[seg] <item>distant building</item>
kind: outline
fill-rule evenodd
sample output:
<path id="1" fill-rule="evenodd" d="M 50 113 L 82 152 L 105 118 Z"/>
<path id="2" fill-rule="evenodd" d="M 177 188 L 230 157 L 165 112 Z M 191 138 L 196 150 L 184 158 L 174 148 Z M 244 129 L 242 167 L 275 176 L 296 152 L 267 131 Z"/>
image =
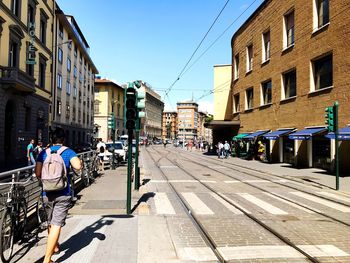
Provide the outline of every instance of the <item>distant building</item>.
<path id="1" fill-rule="evenodd" d="M 163 118 L 162 125 L 163 129 L 162 134 L 162 138 L 171 139 L 176 139 L 177 137 L 177 112 L 175 111 L 164 111 L 163 114 Z"/>
<path id="2" fill-rule="evenodd" d="M 185 140 L 196 140 L 198 135 L 197 133 L 198 131 L 198 105 L 196 102 L 192 101 L 186 101 L 182 102 L 178 102 L 177 104 L 178 120 L 178 139 L 182 141 Z"/>
<path id="3" fill-rule="evenodd" d="M 100 138 L 105 142 L 113 140 L 112 135 L 112 130 L 108 128 L 108 117 L 113 113 L 115 117 L 116 131 L 116 137 L 127 133 L 124 127 L 124 88 L 112 81 L 107 79 L 100 79 L 96 78 L 95 81 L 95 99 L 94 103 L 95 137 Z"/>
<path id="4" fill-rule="evenodd" d="M 139 91 L 145 92 L 145 118 L 141 118 L 141 125 L 140 136 L 145 136 L 149 138 L 162 138 L 162 116 L 164 108 L 164 103 L 161 99 L 161 96 L 154 91 L 149 84 L 143 81 Z"/>
<path id="5" fill-rule="evenodd" d="M 52 25 L 54 21 L 55 0 L 23 0 L 19 1 L 0 1 L 0 125 L 0 169 L 7 169 L 27 165 L 26 152 L 26 146 L 32 138 L 45 144 L 49 142 L 48 134 L 49 128 L 50 101 L 52 93 L 52 73 L 51 69 L 53 61 L 53 38 Z"/>
<path id="6" fill-rule="evenodd" d="M 91 142 L 93 137 L 94 119 L 94 78 L 98 71 L 93 62 L 89 54 L 89 46 L 85 38 L 73 16 L 66 15 L 57 5 L 55 15 L 56 16 L 54 29 L 55 35 L 55 62 L 53 66 L 54 78 L 54 83 L 52 107 L 52 119 L 51 128 L 62 127 L 66 132 L 66 144 L 73 147 L 82 142 Z"/>

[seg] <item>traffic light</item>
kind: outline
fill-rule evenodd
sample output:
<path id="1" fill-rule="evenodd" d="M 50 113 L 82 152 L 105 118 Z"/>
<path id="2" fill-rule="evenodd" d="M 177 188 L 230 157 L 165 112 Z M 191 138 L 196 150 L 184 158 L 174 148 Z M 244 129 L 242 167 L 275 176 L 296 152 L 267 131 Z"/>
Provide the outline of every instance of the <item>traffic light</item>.
<path id="1" fill-rule="evenodd" d="M 125 125 L 126 129 L 131 130 L 135 129 L 136 125 L 137 113 L 137 102 L 136 104 L 137 96 L 137 92 L 135 88 L 134 87 L 134 83 L 129 83 L 128 87 L 126 91 L 126 103 L 125 101 L 126 109 L 126 123 Z"/>
<path id="2" fill-rule="evenodd" d="M 115 118 L 113 113 L 112 112 L 108 118 L 108 128 L 114 130 L 115 128 Z"/>
<path id="3" fill-rule="evenodd" d="M 335 132 L 335 113 L 334 106 L 330 106 L 325 108 L 325 119 L 326 117 L 325 123 L 329 132 Z"/>
<path id="4" fill-rule="evenodd" d="M 145 109 L 145 92 L 138 91 L 137 94 L 137 101 L 138 117 L 140 118 L 145 117 L 145 112 L 141 110 Z"/>

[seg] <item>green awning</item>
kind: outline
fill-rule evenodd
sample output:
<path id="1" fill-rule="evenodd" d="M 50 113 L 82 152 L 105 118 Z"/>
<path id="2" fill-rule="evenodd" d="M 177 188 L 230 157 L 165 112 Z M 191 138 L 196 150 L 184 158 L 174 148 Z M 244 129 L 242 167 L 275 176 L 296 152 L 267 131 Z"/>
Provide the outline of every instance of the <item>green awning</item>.
<path id="1" fill-rule="evenodd" d="M 243 134 L 239 134 L 233 137 L 232 140 L 237 140 L 241 139 L 246 136 L 250 134 L 246 133 L 241 133 Z"/>

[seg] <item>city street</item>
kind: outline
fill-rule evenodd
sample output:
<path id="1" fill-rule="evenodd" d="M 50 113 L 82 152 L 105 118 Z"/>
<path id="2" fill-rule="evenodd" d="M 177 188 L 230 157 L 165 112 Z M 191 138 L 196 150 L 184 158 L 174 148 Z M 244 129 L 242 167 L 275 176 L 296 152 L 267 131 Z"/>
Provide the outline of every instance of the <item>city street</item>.
<path id="1" fill-rule="evenodd" d="M 126 186 L 126 166 L 119 167 L 114 171 L 107 170 L 92 185 L 78 193 L 79 200 L 71 210 L 60 240 L 62 252 L 53 258 L 58 262 L 209 262 L 350 262 L 350 207 L 350 178 L 341 178 L 341 185 L 345 189 L 340 191 L 332 190 L 331 176 L 318 173 L 311 169 L 295 170 L 288 168 L 235 158 L 219 159 L 214 155 L 206 155 L 198 150 L 189 151 L 169 145 L 165 148 L 159 145 L 141 147 L 140 157 L 142 188 L 132 193 L 133 215 L 125 215 Z M 46 242 L 46 235 L 43 231 L 34 243 L 29 245 L 21 244 L 22 250 L 16 254 L 13 262 L 41 262 Z"/>

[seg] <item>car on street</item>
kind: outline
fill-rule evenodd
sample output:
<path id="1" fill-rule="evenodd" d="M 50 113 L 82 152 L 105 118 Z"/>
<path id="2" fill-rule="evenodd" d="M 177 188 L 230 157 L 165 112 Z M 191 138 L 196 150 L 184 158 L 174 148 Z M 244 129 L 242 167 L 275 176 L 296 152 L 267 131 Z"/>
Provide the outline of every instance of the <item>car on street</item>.
<path id="1" fill-rule="evenodd" d="M 113 153 L 113 151 L 119 155 L 120 156 L 120 160 L 121 162 L 125 162 L 126 160 L 126 152 L 124 146 L 122 142 L 116 141 L 118 142 L 114 142 L 116 143 L 110 142 L 106 143 L 106 147 L 109 152 Z"/>

